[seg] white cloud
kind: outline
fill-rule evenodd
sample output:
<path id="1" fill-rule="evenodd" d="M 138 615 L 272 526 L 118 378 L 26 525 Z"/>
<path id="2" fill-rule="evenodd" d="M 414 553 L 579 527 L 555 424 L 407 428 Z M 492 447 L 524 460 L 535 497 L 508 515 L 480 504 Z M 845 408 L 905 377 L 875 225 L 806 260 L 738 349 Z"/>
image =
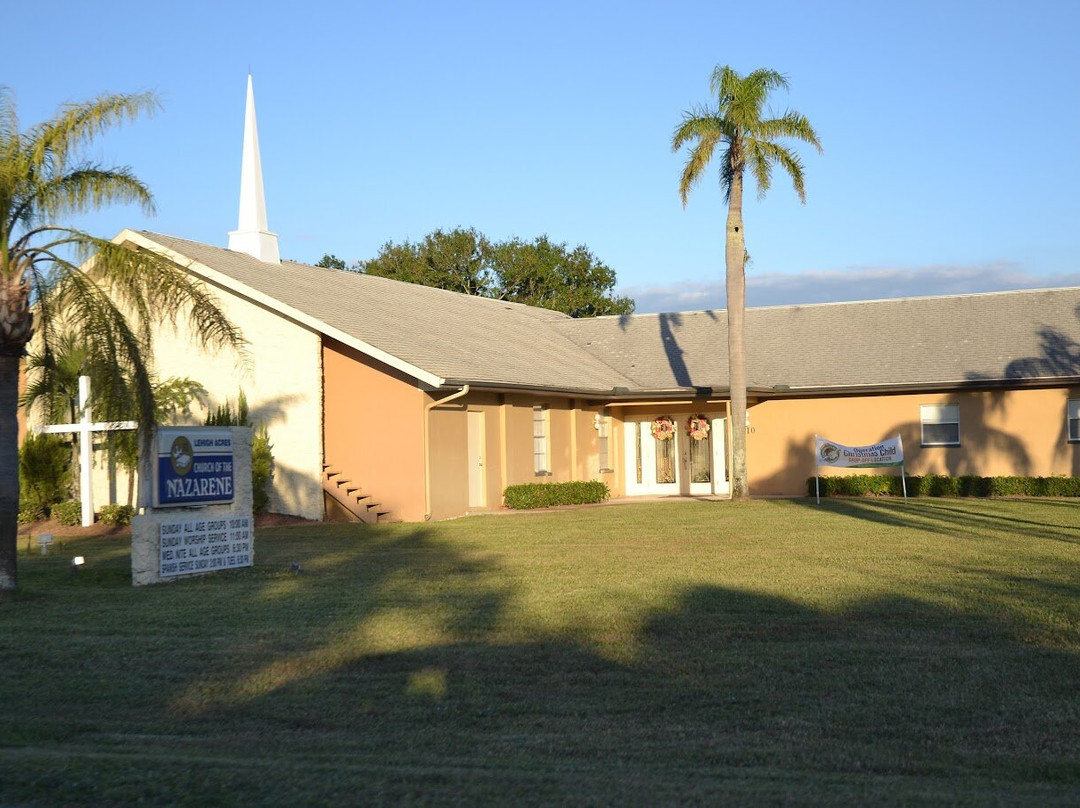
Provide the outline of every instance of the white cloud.
<path id="1" fill-rule="evenodd" d="M 915 268 L 884 268 L 856 267 L 845 270 L 807 272 L 793 275 L 773 273 L 756 274 L 751 270 L 747 276 L 747 305 L 754 306 L 800 304 L 998 291 L 1018 289 L 1080 286 L 1080 272 L 1054 275 L 1033 275 L 1013 264 L 1000 263 L 977 266 L 931 266 Z M 630 287 L 618 292 L 635 299 L 639 313 L 712 309 L 725 307 L 724 277 L 719 277 L 714 283 L 685 282 L 670 286 Z"/>

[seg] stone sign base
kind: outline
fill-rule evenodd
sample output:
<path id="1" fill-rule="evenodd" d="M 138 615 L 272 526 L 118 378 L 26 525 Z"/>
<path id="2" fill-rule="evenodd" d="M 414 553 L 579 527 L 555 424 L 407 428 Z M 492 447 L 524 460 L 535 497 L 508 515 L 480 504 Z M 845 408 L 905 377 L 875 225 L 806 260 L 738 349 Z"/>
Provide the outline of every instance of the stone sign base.
<path id="1" fill-rule="evenodd" d="M 143 514 L 133 517 L 131 524 L 132 548 L 132 581 L 135 586 L 154 584 L 185 576 L 253 565 L 254 558 L 253 520 L 253 503 L 251 487 L 251 428 L 231 427 L 232 436 L 235 489 L 233 503 L 189 507 L 147 508 Z"/>

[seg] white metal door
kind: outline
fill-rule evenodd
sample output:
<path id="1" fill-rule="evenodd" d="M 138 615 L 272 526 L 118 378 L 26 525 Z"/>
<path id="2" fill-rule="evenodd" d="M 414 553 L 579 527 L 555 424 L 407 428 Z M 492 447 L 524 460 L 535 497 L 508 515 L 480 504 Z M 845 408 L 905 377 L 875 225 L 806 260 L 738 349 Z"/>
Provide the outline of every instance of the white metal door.
<path id="1" fill-rule="evenodd" d="M 468 466 L 469 508 L 478 508 L 486 506 L 486 491 L 484 463 L 485 459 L 485 421 L 484 412 L 468 411 Z"/>

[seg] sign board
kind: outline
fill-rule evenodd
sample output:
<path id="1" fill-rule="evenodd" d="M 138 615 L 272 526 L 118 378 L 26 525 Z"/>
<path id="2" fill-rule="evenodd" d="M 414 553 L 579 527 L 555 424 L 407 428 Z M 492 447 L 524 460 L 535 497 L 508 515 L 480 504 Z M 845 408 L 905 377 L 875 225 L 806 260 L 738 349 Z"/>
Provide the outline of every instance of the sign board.
<path id="1" fill-rule="evenodd" d="M 186 518 L 164 521 L 159 525 L 160 543 L 159 576 L 163 578 L 251 566 L 253 565 L 252 517 L 233 513 L 217 513 L 195 519 Z"/>
<path id="2" fill-rule="evenodd" d="M 903 448 L 899 434 L 896 438 L 890 439 L 869 446 L 847 446 L 815 436 L 815 453 L 817 465 L 841 468 L 867 468 L 903 466 Z"/>
<path id="3" fill-rule="evenodd" d="M 234 498 L 234 460 L 232 434 L 230 428 L 196 427 L 162 427 L 157 430 L 154 475 L 154 507 L 221 504 L 232 503 Z"/>
<path id="4" fill-rule="evenodd" d="M 901 483 L 905 502 L 907 498 L 902 439 L 899 434 L 895 437 L 869 446 L 847 446 L 814 435 L 815 480 L 815 491 L 818 505 L 820 503 L 820 476 L 817 470 L 822 466 L 837 468 L 866 468 L 899 467 Z"/>

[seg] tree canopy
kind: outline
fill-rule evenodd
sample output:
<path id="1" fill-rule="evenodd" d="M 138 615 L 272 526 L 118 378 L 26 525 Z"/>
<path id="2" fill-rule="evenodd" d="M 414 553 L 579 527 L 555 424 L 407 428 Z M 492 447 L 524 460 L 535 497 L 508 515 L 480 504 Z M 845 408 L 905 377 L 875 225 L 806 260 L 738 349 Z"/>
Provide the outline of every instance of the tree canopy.
<path id="1" fill-rule="evenodd" d="M 386 243 L 374 259 L 357 263 L 351 268 L 363 273 L 470 294 L 538 306 L 564 312 L 573 317 L 584 317 L 631 313 L 635 307 L 632 298 L 615 296 L 616 273 L 582 245 L 571 249 L 564 243 L 553 242 L 545 235 L 528 242 L 518 238 L 494 243 L 474 229 L 457 228 L 449 231 L 437 229 L 418 242 Z M 326 254 L 319 265 L 337 267 L 335 256 Z"/>

